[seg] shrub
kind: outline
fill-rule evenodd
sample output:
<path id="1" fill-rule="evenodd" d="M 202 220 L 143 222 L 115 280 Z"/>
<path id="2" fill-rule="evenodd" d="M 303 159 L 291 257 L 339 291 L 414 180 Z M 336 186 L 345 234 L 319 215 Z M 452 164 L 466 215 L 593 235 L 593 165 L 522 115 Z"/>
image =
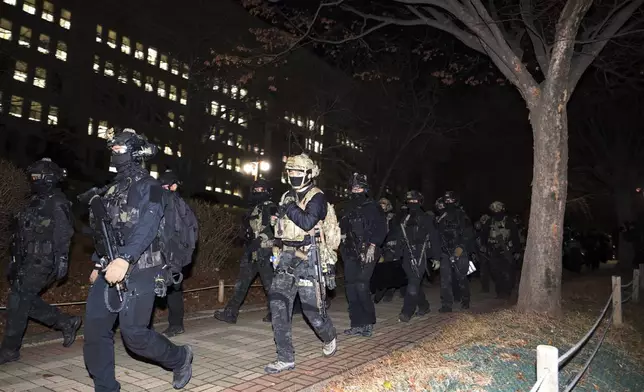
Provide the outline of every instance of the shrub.
<path id="1" fill-rule="evenodd" d="M 0 223 L 0 256 L 7 256 L 10 246 L 10 241 L 13 220 L 16 214 L 22 210 L 26 205 L 28 196 L 30 191 L 30 186 L 25 172 L 10 162 L 0 158 L 0 178 L 2 178 L 3 184 L 0 188 Z"/>
<path id="2" fill-rule="evenodd" d="M 228 259 L 231 250 L 233 246 L 233 241 L 239 228 L 239 218 L 228 210 L 217 205 L 202 201 L 193 199 L 188 201 L 198 220 L 199 226 L 199 236 L 193 270 L 193 274 L 197 274 L 201 272 L 212 272 L 220 268 L 223 263 Z"/>

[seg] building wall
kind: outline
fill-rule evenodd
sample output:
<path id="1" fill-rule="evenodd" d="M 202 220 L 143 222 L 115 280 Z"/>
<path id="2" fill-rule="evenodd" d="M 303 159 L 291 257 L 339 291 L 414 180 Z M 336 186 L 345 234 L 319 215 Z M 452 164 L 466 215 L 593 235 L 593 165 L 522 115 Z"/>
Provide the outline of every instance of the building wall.
<path id="1" fill-rule="evenodd" d="M 160 146 L 160 153 L 147 165 L 154 175 L 170 167 L 179 172 L 189 193 L 208 193 L 224 204 L 241 205 L 254 176 L 243 171 L 251 162 L 266 161 L 271 169 L 258 174 L 280 184 L 286 155 L 308 150 L 326 173 L 319 182 L 326 191 L 339 195 L 344 192 L 342 160 L 359 161 L 362 147 L 355 143 L 350 116 L 337 115 L 339 102 L 345 102 L 353 89 L 352 80 L 306 51 L 295 52 L 282 67 L 258 69 L 252 81 L 242 86 L 237 78 L 211 66 L 209 60 L 218 52 L 225 52 L 236 46 L 254 42 L 249 29 L 267 27 L 231 0 L 193 0 L 180 4 L 163 0 L 115 1 L 104 2 L 86 1 L 1 0 L 0 11 L 3 25 L 0 31 L 0 85 L 2 107 L 0 116 L 0 153 L 24 165 L 47 154 L 68 168 L 71 175 L 89 182 L 109 181 L 109 157 L 105 145 L 108 129 L 115 127 L 132 127 Z M 324 147 L 337 145 L 341 148 L 327 153 Z"/>

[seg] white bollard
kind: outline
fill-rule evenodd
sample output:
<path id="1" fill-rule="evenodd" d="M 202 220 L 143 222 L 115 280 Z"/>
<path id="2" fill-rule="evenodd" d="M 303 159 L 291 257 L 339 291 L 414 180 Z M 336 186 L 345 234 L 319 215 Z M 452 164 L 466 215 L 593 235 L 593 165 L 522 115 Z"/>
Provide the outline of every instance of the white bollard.
<path id="1" fill-rule="evenodd" d="M 555 347 L 547 345 L 539 345 L 537 348 L 537 380 L 541 380 L 542 377 L 546 377 L 538 391 L 540 392 L 559 392 L 559 388 L 558 373 L 559 369 L 558 362 L 558 349 Z"/>

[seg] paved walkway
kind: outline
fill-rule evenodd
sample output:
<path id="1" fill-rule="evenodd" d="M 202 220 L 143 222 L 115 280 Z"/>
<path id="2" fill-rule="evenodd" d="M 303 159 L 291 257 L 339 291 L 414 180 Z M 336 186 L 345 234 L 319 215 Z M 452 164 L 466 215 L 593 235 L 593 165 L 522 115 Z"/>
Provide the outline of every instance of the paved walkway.
<path id="1" fill-rule="evenodd" d="M 378 321 L 372 338 L 354 337 L 346 338 L 341 331 L 349 326 L 345 298 L 340 296 L 334 299 L 329 313 L 338 331 L 338 351 L 334 357 L 322 358 L 322 344 L 301 316 L 294 316 L 293 335 L 297 361 L 295 370 L 272 376 L 263 372 L 263 366 L 275 359 L 275 348 L 270 325 L 261 321 L 265 311 L 241 313 L 237 325 L 231 325 L 219 322 L 210 317 L 186 321 L 186 333 L 172 339 L 179 344 L 191 344 L 195 352 L 192 380 L 184 391 L 239 391 L 254 392 L 295 391 L 312 389 L 348 369 L 359 366 L 438 332 L 454 315 L 437 314 L 439 296 L 437 289 L 426 289 L 432 306 L 432 313 L 420 318 L 413 318 L 410 323 L 400 323 L 397 319 L 403 301 L 397 294 L 393 302 L 377 304 Z M 20 361 L 0 366 L 0 391 L 93 391 L 93 385 L 85 368 L 82 353 L 82 337 L 68 350 L 58 342 L 23 348 Z M 117 337 L 115 348 L 118 379 L 124 392 L 145 391 L 174 391 L 171 385 L 172 373 L 157 366 L 136 360 L 125 351 L 121 339 Z M 472 311 L 487 311 L 499 303 L 488 296 L 474 295 Z"/>

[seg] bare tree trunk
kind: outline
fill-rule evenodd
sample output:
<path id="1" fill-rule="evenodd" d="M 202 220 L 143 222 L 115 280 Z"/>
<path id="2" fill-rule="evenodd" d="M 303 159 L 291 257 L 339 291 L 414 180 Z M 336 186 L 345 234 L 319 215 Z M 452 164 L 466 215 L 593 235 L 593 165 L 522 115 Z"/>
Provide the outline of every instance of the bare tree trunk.
<path id="1" fill-rule="evenodd" d="M 530 117 L 533 129 L 534 141 L 534 165 L 528 238 L 519 291 L 518 310 L 523 311 L 533 311 L 557 316 L 560 312 L 562 262 L 562 250 L 563 228 L 567 190 L 568 135 L 566 105 L 554 100 L 549 100 L 544 97 L 536 107 L 531 110 Z M 564 86 L 561 95 L 565 96 Z"/>

